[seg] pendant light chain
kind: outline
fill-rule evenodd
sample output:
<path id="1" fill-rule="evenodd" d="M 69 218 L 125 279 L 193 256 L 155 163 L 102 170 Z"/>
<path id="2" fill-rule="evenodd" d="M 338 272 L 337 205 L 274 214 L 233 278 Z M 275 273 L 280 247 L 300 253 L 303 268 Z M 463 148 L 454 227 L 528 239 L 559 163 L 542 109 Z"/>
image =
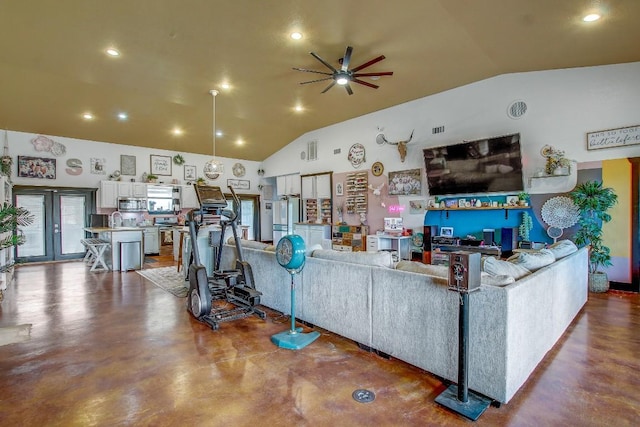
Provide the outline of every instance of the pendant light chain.
<path id="1" fill-rule="evenodd" d="M 216 151 L 216 96 L 220 93 L 216 90 L 211 90 L 210 92 L 212 96 L 212 102 L 213 106 L 212 110 L 213 120 L 212 118 L 213 127 L 212 132 L 213 130 L 213 156 L 215 159 Z"/>

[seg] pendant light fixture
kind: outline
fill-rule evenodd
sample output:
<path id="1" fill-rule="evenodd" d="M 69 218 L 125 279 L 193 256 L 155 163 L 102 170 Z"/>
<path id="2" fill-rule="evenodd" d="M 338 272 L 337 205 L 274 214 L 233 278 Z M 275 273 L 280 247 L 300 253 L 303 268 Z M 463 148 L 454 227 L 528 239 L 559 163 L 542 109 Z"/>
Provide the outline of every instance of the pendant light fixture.
<path id="1" fill-rule="evenodd" d="M 213 149 L 213 158 L 205 164 L 204 169 L 204 175 L 209 179 L 213 180 L 217 179 L 220 175 L 224 173 L 224 167 L 223 163 L 217 160 L 215 156 L 216 132 L 216 128 L 215 121 L 216 123 L 215 107 L 216 103 L 215 99 L 219 92 L 216 90 L 210 90 L 210 94 L 212 95 L 213 103 L 213 125 L 212 129 Z"/>

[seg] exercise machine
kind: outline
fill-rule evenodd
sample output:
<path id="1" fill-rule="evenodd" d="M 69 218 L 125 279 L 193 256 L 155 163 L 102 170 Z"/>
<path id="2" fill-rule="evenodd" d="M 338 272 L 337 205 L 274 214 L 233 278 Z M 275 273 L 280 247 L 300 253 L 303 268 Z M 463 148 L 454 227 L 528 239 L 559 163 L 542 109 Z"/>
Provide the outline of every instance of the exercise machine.
<path id="1" fill-rule="evenodd" d="M 266 313 L 258 308 L 261 293 L 255 289 L 255 283 L 251 267 L 243 258 L 237 226 L 240 212 L 240 201 L 233 188 L 229 187 L 233 200 L 233 210 L 227 209 L 227 201 L 219 186 L 194 185 L 200 208 L 192 210 L 187 214 L 192 255 L 188 272 L 189 290 L 187 301 L 187 309 L 195 318 L 217 330 L 220 323 L 241 319 L 255 314 L 262 319 L 266 319 Z M 209 240 L 214 252 L 214 263 L 211 276 L 207 273 L 207 269 L 201 262 L 198 244 L 198 232 L 203 226 L 217 223 L 219 217 L 219 225 L 215 231 L 209 231 Z M 232 231 L 236 250 L 236 264 L 234 269 L 221 270 L 222 251 L 225 235 L 229 227 Z"/>

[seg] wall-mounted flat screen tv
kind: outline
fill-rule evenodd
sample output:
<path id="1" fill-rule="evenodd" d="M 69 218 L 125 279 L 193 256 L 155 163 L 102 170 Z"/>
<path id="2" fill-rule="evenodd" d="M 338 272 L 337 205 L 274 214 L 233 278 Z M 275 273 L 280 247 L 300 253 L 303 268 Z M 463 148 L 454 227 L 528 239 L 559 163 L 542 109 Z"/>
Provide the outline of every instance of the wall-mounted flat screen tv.
<path id="1" fill-rule="evenodd" d="M 486 193 L 510 193 L 524 191 L 520 143 L 520 133 L 466 142 L 452 145 L 423 149 L 429 194 L 433 196 L 460 195 L 474 195 Z"/>

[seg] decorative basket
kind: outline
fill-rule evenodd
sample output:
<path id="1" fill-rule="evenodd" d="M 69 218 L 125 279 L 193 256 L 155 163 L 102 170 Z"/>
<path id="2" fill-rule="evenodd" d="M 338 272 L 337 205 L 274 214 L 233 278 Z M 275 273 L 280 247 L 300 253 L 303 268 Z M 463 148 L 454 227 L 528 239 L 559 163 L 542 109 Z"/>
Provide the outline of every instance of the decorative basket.
<path id="1" fill-rule="evenodd" d="M 595 273 L 589 273 L 589 291 L 596 293 L 603 293 L 608 291 L 609 287 L 609 281 L 606 273 L 597 272 Z"/>

